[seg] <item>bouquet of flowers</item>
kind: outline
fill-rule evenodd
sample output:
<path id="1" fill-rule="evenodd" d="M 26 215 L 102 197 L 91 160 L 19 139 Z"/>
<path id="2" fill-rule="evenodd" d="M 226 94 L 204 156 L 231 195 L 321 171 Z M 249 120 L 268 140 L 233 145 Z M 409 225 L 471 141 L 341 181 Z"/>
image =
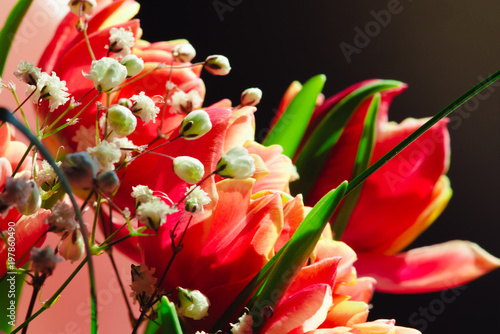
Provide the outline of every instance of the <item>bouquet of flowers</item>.
<path id="1" fill-rule="evenodd" d="M 141 39 L 142 31 L 135 16 L 140 7 L 134 0 L 71 0 L 69 10 L 39 60 L 19 59 L 15 82 L 2 80 L 2 94 L 12 94 L 17 102 L 0 110 L 0 202 L 2 239 L 0 243 L 1 308 L 7 315 L 0 322 L 0 330 L 7 333 L 28 332 L 46 314 L 65 304 L 65 289 L 82 277 L 89 285 L 78 289 L 89 296 L 87 319 L 92 334 L 109 322 L 113 332 L 151 333 L 420 333 L 415 329 L 396 326 L 394 319 L 367 320 L 373 290 L 394 293 L 418 293 L 442 290 L 464 284 L 500 266 L 500 261 L 470 241 L 455 241 L 404 251 L 441 213 L 452 195 L 447 175 L 450 151 L 446 115 L 500 76 L 494 73 L 431 119 L 408 119 L 399 124 L 388 122 L 388 109 L 392 99 L 406 89 L 406 84 L 392 80 L 366 80 L 326 99 L 321 95 L 326 76 L 316 75 L 303 84 L 294 81 L 286 92 L 263 143 L 255 142 L 255 113 L 263 92 L 257 88 L 246 88 L 236 106 L 226 99 L 211 105 L 204 105 L 206 88 L 201 75 L 226 76 L 232 68 L 224 55 L 207 55 L 198 62 L 195 48 L 186 40 L 150 43 Z M 2 71 L 13 36 L 31 1 L 18 0 L 0 33 L 0 63 Z M 123 312 L 108 317 L 102 310 L 102 275 L 115 274 Z M 18 311 L 19 298 L 27 300 L 26 315 Z M 70 271 L 65 276 L 59 268 L 65 260 Z M 55 287 L 48 295 L 44 288 L 52 283 Z M 34 104 L 34 113 L 26 111 Z"/>

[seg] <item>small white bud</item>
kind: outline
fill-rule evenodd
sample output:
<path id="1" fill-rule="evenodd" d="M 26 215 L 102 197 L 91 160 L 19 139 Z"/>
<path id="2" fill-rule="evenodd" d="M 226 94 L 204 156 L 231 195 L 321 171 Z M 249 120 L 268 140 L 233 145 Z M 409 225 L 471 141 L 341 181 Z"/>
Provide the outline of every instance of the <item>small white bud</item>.
<path id="1" fill-rule="evenodd" d="M 67 154 L 61 165 L 61 169 L 70 183 L 73 188 L 82 189 L 90 189 L 93 187 L 95 178 L 99 169 L 98 163 L 86 152 L 76 152 L 78 153 L 71 154 Z"/>
<path id="2" fill-rule="evenodd" d="M 108 124 L 115 133 L 121 136 L 127 136 L 132 133 L 135 129 L 137 125 L 137 118 L 133 114 L 130 109 L 124 107 L 120 105 L 115 105 L 111 107 L 107 110 L 108 115 L 107 116 Z"/>
<path id="3" fill-rule="evenodd" d="M 118 102 L 118 104 L 125 107 L 129 109 L 131 108 L 133 104 L 132 101 L 126 98 L 120 98 Z"/>
<path id="4" fill-rule="evenodd" d="M 241 98 L 241 104 L 244 106 L 253 106 L 257 105 L 260 101 L 262 97 L 262 91 L 258 88 L 248 88 L 242 93 Z"/>
<path id="5" fill-rule="evenodd" d="M 97 177 L 97 185 L 99 189 L 105 193 L 109 193 L 110 194 L 114 192 L 119 185 L 120 181 L 117 175 L 114 171 L 106 171 L 102 173 L 100 173 Z"/>
<path id="6" fill-rule="evenodd" d="M 178 315 L 196 320 L 199 320 L 207 316 L 210 303 L 207 297 L 198 290 L 192 290 L 184 289 L 178 286 L 178 302 L 177 311 Z"/>
<path id="7" fill-rule="evenodd" d="M 221 158 L 218 163 L 216 167 L 216 172 L 219 176 L 227 178 L 243 179 L 251 177 L 255 172 L 255 167 L 254 163 L 255 159 L 248 153 L 247 149 L 241 146 L 235 146 L 225 154 Z"/>
<path id="8" fill-rule="evenodd" d="M 69 233 L 65 234 L 59 243 L 58 247 L 59 253 L 64 259 L 68 260 L 72 263 L 81 259 L 82 259 L 85 254 L 85 246 L 83 237 L 80 231 L 77 229 Z"/>
<path id="9" fill-rule="evenodd" d="M 96 89 L 100 92 L 108 92 L 119 85 L 124 82 L 127 77 L 128 73 L 127 68 L 115 59 L 107 57 L 104 57 L 99 60 L 94 60 L 91 65 L 90 74 L 82 73 L 85 77 L 93 81 Z"/>
<path id="10" fill-rule="evenodd" d="M 142 72 L 144 68 L 144 62 L 142 58 L 138 58 L 136 55 L 130 54 L 120 60 L 120 63 L 126 67 L 127 71 L 127 77 L 130 78 L 135 76 Z"/>
<path id="11" fill-rule="evenodd" d="M 173 56 L 175 61 L 181 63 L 189 63 L 196 56 L 196 52 L 194 48 L 191 44 L 187 43 L 183 44 L 179 44 L 174 47 L 172 51 Z"/>
<path id="12" fill-rule="evenodd" d="M 202 110 L 195 110 L 188 114 L 183 120 L 181 124 L 180 130 L 180 134 L 184 139 L 188 140 L 192 140 L 197 139 L 201 137 L 211 130 L 212 126 L 209 115 L 206 111 Z"/>
<path id="13" fill-rule="evenodd" d="M 96 7 L 97 5 L 96 0 L 70 0 L 69 3 L 70 11 L 74 14 L 78 16 L 80 15 L 80 8 L 81 10 L 81 14 L 84 15 L 91 15 Z"/>
<path id="14" fill-rule="evenodd" d="M 185 194 L 186 195 L 185 206 L 185 210 L 195 216 L 204 212 L 204 205 L 210 204 L 211 200 L 207 193 L 198 186 L 194 185 L 191 187 L 185 189 L 187 190 Z"/>
<path id="15" fill-rule="evenodd" d="M 140 117 L 146 124 L 150 121 L 155 122 L 156 117 L 160 111 L 160 108 L 157 107 L 154 102 L 150 97 L 146 96 L 144 92 L 140 92 L 140 94 L 132 96 L 129 100 L 135 101 L 131 108 L 132 113 L 138 117 Z"/>
<path id="16" fill-rule="evenodd" d="M 110 31 L 109 44 L 109 50 L 114 53 L 120 56 L 125 56 L 130 55 L 131 49 L 135 44 L 135 39 L 133 33 L 130 29 L 126 31 L 123 27 L 119 28 L 112 27 Z"/>
<path id="17" fill-rule="evenodd" d="M 213 75 L 217 75 L 222 76 L 227 75 L 230 71 L 231 69 L 228 58 L 224 56 L 220 55 L 214 55 L 207 57 L 204 64 L 204 68 L 210 73 Z"/>
<path id="18" fill-rule="evenodd" d="M 24 215 L 31 215 L 36 213 L 41 206 L 42 202 L 41 196 L 39 188 L 33 180 L 29 180 L 28 183 L 31 188 L 30 191 L 31 192 L 26 202 L 26 203 L 16 205 L 17 210 Z"/>
<path id="19" fill-rule="evenodd" d="M 184 113 L 188 114 L 195 109 L 201 107 L 203 101 L 197 90 L 193 89 L 187 93 L 181 90 L 178 91 L 173 94 L 170 100 L 172 105 L 171 110 L 172 113 L 180 113 L 180 114 Z"/>
<path id="20" fill-rule="evenodd" d="M 180 156 L 173 159 L 173 169 L 176 175 L 184 181 L 190 184 L 194 184 L 200 181 L 204 174 L 204 167 L 202 163 L 197 159 L 187 156 Z"/>
<path id="21" fill-rule="evenodd" d="M 56 264 L 62 261 L 60 257 L 55 254 L 51 246 L 48 246 L 44 248 L 33 248 L 30 258 L 32 262 L 31 267 L 34 271 L 50 276 L 55 268 Z"/>

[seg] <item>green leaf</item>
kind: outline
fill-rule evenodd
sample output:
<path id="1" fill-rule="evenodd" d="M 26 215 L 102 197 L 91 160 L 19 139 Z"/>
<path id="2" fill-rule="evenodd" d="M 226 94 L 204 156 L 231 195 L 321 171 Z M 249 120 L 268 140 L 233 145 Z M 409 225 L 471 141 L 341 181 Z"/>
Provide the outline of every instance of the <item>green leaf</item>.
<path id="1" fill-rule="evenodd" d="M 0 282 L 0 296 L 2 296 L 0 299 L 0 308 L 2 312 L 6 312 L 4 318 L 0 323 L 0 331 L 4 333 L 9 333 L 12 331 L 13 327 L 9 322 L 13 324 L 10 320 L 15 320 L 19 304 L 19 299 L 21 295 L 22 289 L 24 285 L 26 274 L 22 273 L 8 274 Z M 26 269 L 30 266 L 27 264 L 22 268 Z M 13 314 L 13 318 L 8 317 Z"/>
<path id="2" fill-rule="evenodd" d="M 279 302 L 289 286 L 309 257 L 317 243 L 326 225 L 342 199 L 347 188 L 347 181 L 343 181 L 337 188 L 332 190 L 323 197 L 314 207 L 306 217 L 289 241 L 283 248 L 284 249 L 263 285 L 261 286 L 260 291 L 253 296 L 249 304 L 250 312 L 250 316 L 261 318 L 267 307 L 273 310 Z M 256 321 L 255 324 L 262 324 L 263 321 Z M 254 331 L 259 328 L 254 328 Z"/>
<path id="3" fill-rule="evenodd" d="M 306 199 L 331 150 L 338 141 L 349 119 L 363 101 L 367 98 L 376 93 L 393 88 L 399 87 L 403 84 L 399 81 L 389 80 L 381 80 L 363 86 L 348 95 L 333 107 L 319 124 L 305 144 L 295 162 L 300 179 L 290 184 L 293 193 L 302 193 Z"/>
<path id="4" fill-rule="evenodd" d="M 11 11 L 3 27 L 0 31 L 0 77 L 2 76 L 11 46 L 12 42 L 20 24 L 31 4 L 33 0 L 18 0 Z"/>
<path id="5" fill-rule="evenodd" d="M 158 311 L 162 326 L 162 333 L 165 334 L 183 334 L 183 333 L 174 303 L 170 302 L 166 296 L 162 296 L 161 303 Z"/>
<path id="6" fill-rule="evenodd" d="M 369 107 L 365 118 L 365 122 L 358 148 L 352 173 L 351 180 L 358 176 L 362 172 L 368 168 L 372 156 L 375 140 L 376 124 L 377 116 L 380 105 L 381 97 L 380 93 L 376 93 L 373 97 Z M 357 203 L 363 187 L 360 186 L 347 196 L 344 199 L 332 223 L 332 227 L 335 239 L 340 240 Z"/>
<path id="7" fill-rule="evenodd" d="M 262 145 L 269 146 L 277 143 L 283 147 L 283 154 L 291 158 L 293 157 L 305 132 L 310 119 L 315 108 L 318 95 L 321 93 L 326 80 L 326 76 L 322 74 L 313 77 L 307 81 L 297 95 L 293 99 L 283 114 L 268 134 Z"/>

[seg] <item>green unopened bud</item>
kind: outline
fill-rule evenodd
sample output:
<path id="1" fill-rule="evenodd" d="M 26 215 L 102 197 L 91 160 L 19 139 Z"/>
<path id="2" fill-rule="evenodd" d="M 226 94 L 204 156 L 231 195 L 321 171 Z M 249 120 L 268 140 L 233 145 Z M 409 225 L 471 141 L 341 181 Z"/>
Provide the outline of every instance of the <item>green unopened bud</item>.
<path id="1" fill-rule="evenodd" d="M 28 180 L 30 181 L 27 181 L 29 185 L 31 193 L 25 203 L 16 205 L 17 210 L 22 214 L 25 215 L 31 215 L 37 212 L 38 210 L 41 206 L 42 201 L 40 191 L 38 187 L 34 181 L 32 180 Z"/>
<path id="2" fill-rule="evenodd" d="M 200 181 L 204 174 L 204 167 L 202 163 L 197 159 L 187 156 L 182 156 L 174 158 L 173 163 L 173 168 L 176 175 L 184 181 L 190 184 L 194 184 Z"/>
<path id="3" fill-rule="evenodd" d="M 114 171 L 107 171 L 102 173 L 97 176 L 97 185 L 99 189 L 105 193 L 113 193 L 119 185 L 120 181 L 117 175 Z"/>
<path id="4" fill-rule="evenodd" d="M 191 62 L 192 59 L 196 56 L 196 52 L 194 48 L 191 44 L 187 43 L 183 44 L 179 44 L 174 47 L 172 51 L 173 57 L 176 62 L 185 63 Z"/>
<path id="5" fill-rule="evenodd" d="M 133 102 L 130 100 L 126 98 L 120 98 L 118 102 L 118 104 L 129 109 L 131 109 L 133 105 Z"/>
<path id="6" fill-rule="evenodd" d="M 253 106 L 257 105 L 260 101 L 262 97 L 262 91 L 258 88 L 248 88 L 242 93 L 241 98 L 241 104 L 244 106 Z"/>
<path id="7" fill-rule="evenodd" d="M 70 11 L 74 14 L 78 16 L 83 15 L 91 15 L 96 7 L 97 5 L 96 0 L 70 0 L 69 3 Z"/>
<path id="8" fill-rule="evenodd" d="M 59 253 L 64 259 L 68 260 L 72 263 L 81 259 L 85 254 L 85 247 L 84 240 L 80 231 L 78 229 L 64 235 L 63 239 L 60 242 L 58 246 Z"/>
<path id="9" fill-rule="evenodd" d="M 96 89 L 100 92 L 108 92 L 119 85 L 124 82 L 128 75 L 128 71 L 126 67 L 116 60 L 112 58 L 106 57 L 100 58 L 102 59 L 92 61 L 91 69 L 89 74 L 83 73 L 85 77 L 93 81 Z"/>
<path id="10" fill-rule="evenodd" d="M 136 55 L 130 54 L 120 59 L 120 63 L 126 67 L 127 71 L 127 77 L 130 78 L 135 76 L 142 72 L 144 68 L 144 62 L 142 58 L 138 58 Z"/>
<path id="11" fill-rule="evenodd" d="M 82 189 L 91 189 L 94 184 L 94 180 L 99 169 L 98 163 L 94 160 L 91 157 L 88 152 L 79 152 L 72 154 L 68 154 L 63 161 L 61 165 L 61 169 L 70 183 L 73 188 Z"/>
<path id="12" fill-rule="evenodd" d="M 178 286 L 178 304 L 177 311 L 178 315 L 196 320 L 199 320 L 207 316 L 210 303 L 207 297 L 198 290 L 192 290 L 184 289 Z"/>
<path id="13" fill-rule="evenodd" d="M 254 164 L 255 160 L 248 152 L 244 147 L 240 146 L 234 147 L 221 157 L 216 167 L 216 172 L 219 176 L 227 178 L 243 179 L 251 177 L 255 172 L 255 166 Z"/>
<path id="14" fill-rule="evenodd" d="M 107 116 L 108 124 L 115 133 L 121 136 L 127 136 L 132 133 L 135 129 L 137 125 L 137 119 L 129 109 L 120 105 L 115 105 L 111 107 L 107 110 L 108 115 Z"/>
<path id="15" fill-rule="evenodd" d="M 184 139 L 189 140 L 193 140 L 199 138 L 211 130 L 212 126 L 209 115 L 206 111 L 202 110 L 194 110 L 187 115 L 183 120 L 181 124 L 180 130 L 180 134 Z"/>
<path id="16" fill-rule="evenodd" d="M 228 58 L 224 56 L 220 55 L 214 55 L 207 57 L 204 64 L 204 68 L 210 73 L 214 75 L 216 75 L 223 76 L 228 74 L 229 73 L 231 69 Z"/>

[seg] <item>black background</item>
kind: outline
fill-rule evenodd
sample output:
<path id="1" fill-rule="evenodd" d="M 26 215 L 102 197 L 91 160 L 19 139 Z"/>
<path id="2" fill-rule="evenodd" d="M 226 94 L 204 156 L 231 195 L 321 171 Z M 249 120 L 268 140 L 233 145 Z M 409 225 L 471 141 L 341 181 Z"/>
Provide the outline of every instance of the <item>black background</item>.
<path id="1" fill-rule="evenodd" d="M 206 105 L 227 97 L 238 104 L 241 91 L 249 87 L 260 87 L 265 94 L 256 114 L 258 130 L 266 128 L 285 90 L 293 80 L 304 81 L 316 74 L 325 73 L 328 79 L 324 91 L 327 97 L 359 81 L 372 78 L 396 79 L 409 83 L 409 89 L 396 99 L 390 109 L 390 119 L 400 121 L 407 117 L 427 117 L 437 112 L 487 75 L 499 69 L 500 49 L 498 42 L 500 3 L 493 0 L 473 1 L 457 0 L 435 1 L 402 0 L 386 26 L 375 24 L 374 15 L 397 1 L 346 1 L 318 0 L 313 1 L 211 0 L 207 1 L 143 1 L 140 15 L 144 38 L 151 41 L 187 38 L 195 47 L 198 54 L 194 61 L 201 61 L 210 54 L 223 54 L 231 60 L 232 71 L 226 78 L 202 74 L 207 87 Z M 500 258 L 500 242 L 498 238 L 499 209 L 500 123 L 500 94 L 496 92 L 500 85 L 495 85 L 489 97 L 483 100 L 476 99 L 462 109 L 463 113 L 455 118 L 450 127 L 452 150 L 450 176 L 454 195 L 446 210 L 430 228 L 412 244 L 411 248 L 457 239 L 472 240 Z M 500 310 L 500 271 L 496 271 L 456 291 L 459 295 L 451 302 L 440 293 L 416 295 L 397 295 L 375 294 L 370 319 L 395 318 L 400 325 L 414 326 L 428 333 L 467 333 L 495 329 Z M 343 42 L 355 46 L 356 27 L 364 31 L 368 24 L 372 36 L 347 63 L 339 45 Z M 435 313 L 426 320 L 412 323 L 411 316 L 425 307 Z M 224 6 L 225 10 L 217 12 L 214 5 Z M 418 315 L 414 320 L 426 318 Z"/>

